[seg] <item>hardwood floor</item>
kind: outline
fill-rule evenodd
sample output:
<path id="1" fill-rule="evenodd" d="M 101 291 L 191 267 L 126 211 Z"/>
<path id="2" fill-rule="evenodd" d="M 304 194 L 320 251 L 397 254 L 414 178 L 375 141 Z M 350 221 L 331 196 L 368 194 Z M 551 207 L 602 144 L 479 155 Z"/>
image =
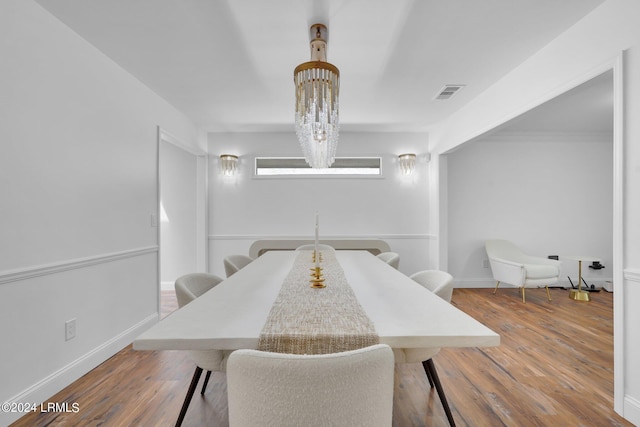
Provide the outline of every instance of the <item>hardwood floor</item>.
<path id="1" fill-rule="evenodd" d="M 527 290 L 527 304 L 522 304 L 518 290 L 502 287 L 495 296 L 490 289 L 455 289 L 452 303 L 501 335 L 501 346 L 493 348 L 442 349 L 434 361 L 458 426 L 632 426 L 613 411 L 613 343 L 612 294 L 606 292 L 592 293 L 592 301 L 587 303 L 570 300 L 566 290 L 551 289 L 552 302 L 547 301 L 544 289 Z M 169 426 L 174 424 L 195 367 L 183 351 L 134 351 L 129 346 L 50 399 L 49 402 L 79 404 L 79 412 L 36 412 L 21 418 L 12 426 Z M 449 426 L 436 391 L 431 389 L 420 363 L 396 366 L 393 426 Z M 204 397 L 196 393 L 187 413 L 183 426 L 228 426 L 225 374 L 213 373 Z M 162 311 L 168 312 L 176 308 L 175 295 L 163 295 Z"/>

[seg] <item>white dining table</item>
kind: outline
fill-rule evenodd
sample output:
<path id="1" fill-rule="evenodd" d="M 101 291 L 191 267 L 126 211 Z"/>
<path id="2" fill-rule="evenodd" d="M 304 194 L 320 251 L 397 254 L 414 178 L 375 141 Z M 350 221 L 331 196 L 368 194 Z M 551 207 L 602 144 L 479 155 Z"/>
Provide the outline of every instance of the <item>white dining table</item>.
<path id="1" fill-rule="evenodd" d="M 272 306 L 278 295 L 283 281 L 291 269 L 297 252 L 291 251 L 269 251 L 212 289 L 160 321 L 133 341 L 134 350 L 200 350 L 213 349 L 232 350 L 244 348 L 251 349 L 258 348 L 259 337 Z M 453 347 L 487 347 L 500 345 L 500 336 L 476 320 L 426 289 L 405 275 L 377 258 L 367 251 L 336 251 L 336 257 L 358 301 L 374 325 L 381 343 L 386 344 L 393 348 Z M 315 292 L 324 292 L 318 288 Z"/>

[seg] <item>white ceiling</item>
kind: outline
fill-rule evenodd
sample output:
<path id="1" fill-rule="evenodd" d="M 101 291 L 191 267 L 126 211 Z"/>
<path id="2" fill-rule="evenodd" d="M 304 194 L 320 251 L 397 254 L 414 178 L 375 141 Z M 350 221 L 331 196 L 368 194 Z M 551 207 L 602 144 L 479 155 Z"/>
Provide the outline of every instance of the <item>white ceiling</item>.
<path id="1" fill-rule="evenodd" d="M 263 0 L 36 0 L 43 7 L 207 131 L 292 131 L 294 102 L 293 69 L 310 58 L 308 34 L 310 23 L 324 22 L 329 28 L 328 60 L 339 68 L 341 73 L 340 116 L 342 131 L 423 131 L 458 109 L 579 20 L 603 0 Z M 447 102 L 432 99 L 445 84 L 465 84 L 466 88 Z"/>

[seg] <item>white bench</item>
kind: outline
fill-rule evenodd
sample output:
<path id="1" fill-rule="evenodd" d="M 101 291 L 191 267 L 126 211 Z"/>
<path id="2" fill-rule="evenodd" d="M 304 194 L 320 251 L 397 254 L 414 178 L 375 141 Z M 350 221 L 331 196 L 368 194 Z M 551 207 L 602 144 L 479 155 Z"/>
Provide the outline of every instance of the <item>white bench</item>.
<path id="1" fill-rule="evenodd" d="M 330 245 L 337 250 L 366 250 L 375 255 L 384 252 L 390 252 L 390 247 L 387 242 L 377 239 L 330 239 L 326 240 L 322 239 L 319 243 Z M 314 244 L 314 240 L 298 239 L 265 239 L 256 241 L 250 246 L 249 255 L 254 259 L 268 251 L 279 250 L 294 250 L 298 247 L 305 244 Z"/>

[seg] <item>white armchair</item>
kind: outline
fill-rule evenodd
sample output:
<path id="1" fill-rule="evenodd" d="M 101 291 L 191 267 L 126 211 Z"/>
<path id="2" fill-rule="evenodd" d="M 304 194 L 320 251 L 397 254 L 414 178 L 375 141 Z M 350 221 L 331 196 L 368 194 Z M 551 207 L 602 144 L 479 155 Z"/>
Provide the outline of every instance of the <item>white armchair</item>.
<path id="1" fill-rule="evenodd" d="M 522 298 L 524 304 L 526 302 L 525 295 L 525 287 L 534 287 L 545 286 L 548 299 L 551 302 L 551 298 L 548 286 L 557 283 L 560 274 L 561 262 L 556 260 L 540 257 L 531 256 L 524 253 L 511 242 L 504 240 L 489 240 L 485 242 L 485 247 L 489 260 L 494 279 L 497 281 L 494 293 L 495 294 L 500 283 L 504 282 L 521 288 Z"/>

